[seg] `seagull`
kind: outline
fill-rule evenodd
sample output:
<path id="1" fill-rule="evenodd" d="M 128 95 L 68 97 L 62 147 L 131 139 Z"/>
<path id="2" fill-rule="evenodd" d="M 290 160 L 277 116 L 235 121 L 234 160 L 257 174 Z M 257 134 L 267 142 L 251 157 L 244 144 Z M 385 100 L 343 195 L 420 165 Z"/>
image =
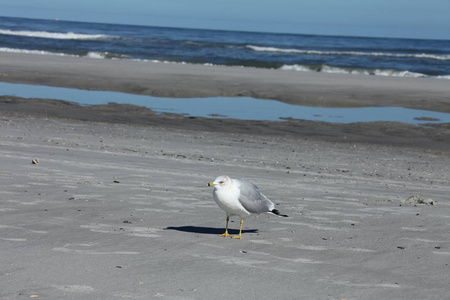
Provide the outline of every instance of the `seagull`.
<path id="1" fill-rule="evenodd" d="M 258 187 L 252 183 L 244 180 L 236 179 L 232 179 L 228 176 L 223 175 L 216 178 L 213 182 L 209 182 L 208 185 L 214 187 L 213 195 L 214 199 L 220 208 L 227 213 L 225 233 L 221 234 L 220 236 L 240 239 L 242 235 L 243 219 L 253 214 L 265 213 L 285 217 L 289 216 L 280 213 L 275 207 L 274 203 L 261 193 L 259 191 Z M 228 225 L 230 216 L 237 216 L 241 217 L 239 235 L 233 236 L 228 233 Z"/>

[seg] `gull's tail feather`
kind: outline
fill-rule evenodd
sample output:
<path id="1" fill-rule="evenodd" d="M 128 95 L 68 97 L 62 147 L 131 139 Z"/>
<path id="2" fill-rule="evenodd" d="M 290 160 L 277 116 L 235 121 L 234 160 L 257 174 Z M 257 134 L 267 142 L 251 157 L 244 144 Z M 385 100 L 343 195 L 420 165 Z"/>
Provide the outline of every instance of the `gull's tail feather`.
<path id="1" fill-rule="evenodd" d="M 282 214 L 276 209 L 274 209 L 270 212 L 272 213 L 279 216 L 284 217 L 288 217 L 288 215 Z"/>

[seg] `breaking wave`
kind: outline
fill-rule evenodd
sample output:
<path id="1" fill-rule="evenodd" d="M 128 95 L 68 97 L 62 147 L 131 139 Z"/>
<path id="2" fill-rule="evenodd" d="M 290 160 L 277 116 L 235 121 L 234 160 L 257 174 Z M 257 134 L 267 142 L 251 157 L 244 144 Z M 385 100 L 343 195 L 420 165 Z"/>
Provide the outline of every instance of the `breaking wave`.
<path id="1" fill-rule="evenodd" d="M 289 53 L 295 54 L 318 55 L 334 55 L 357 56 L 369 56 L 386 57 L 409 58 L 430 59 L 448 61 L 446 60 L 450 60 L 450 55 L 438 55 L 422 53 L 423 54 L 405 54 L 395 53 L 373 52 L 344 51 L 327 51 L 311 50 L 291 49 L 287 49 L 272 47 L 265 47 L 250 45 L 245 46 L 252 50 L 260 52 L 266 52 Z"/>
<path id="2" fill-rule="evenodd" d="M 10 48 L 0 47 L 0 52 L 17 53 L 31 54 L 48 55 L 68 56 L 71 56 L 63 53 L 58 53 L 40 50 L 34 50 L 20 49 L 16 49 Z"/>
<path id="3" fill-rule="evenodd" d="M 305 72 L 316 72 L 340 74 L 367 75 L 380 76 L 406 77 L 415 78 L 426 77 L 450 80 L 450 75 L 431 76 L 416 72 L 385 69 L 356 68 L 354 67 L 344 67 L 332 66 L 324 64 L 310 65 L 304 65 L 295 64 L 291 65 L 284 65 L 277 69 L 281 70 Z M 179 62 L 167 60 L 162 60 L 154 59 L 150 60 L 146 59 L 133 59 L 132 57 L 124 55 L 105 52 L 100 52 L 94 51 L 75 53 L 65 53 L 36 50 L 16 49 L 12 48 L 0 47 L 0 52 L 21 53 L 27 54 L 50 55 L 80 57 L 85 57 L 93 59 L 129 59 L 137 61 L 149 62 L 189 64 L 189 62 L 185 62 L 183 61 Z M 218 64 L 204 63 L 205 66 L 213 66 Z"/>
<path id="4" fill-rule="evenodd" d="M 319 72 L 326 73 L 343 74 L 366 75 L 384 76 L 405 77 L 411 77 L 415 78 L 424 77 L 428 77 L 430 76 L 420 73 L 413 72 L 407 71 L 401 71 L 385 69 L 373 69 L 337 67 L 333 66 L 325 65 L 285 65 L 280 68 L 282 70 L 300 71 L 303 72 Z M 441 76 L 437 78 L 447 79 L 446 76 Z"/>
<path id="5" fill-rule="evenodd" d="M 68 53 L 52 52 L 40 50 L 36 50 L 16 49 L 10 48 L 0 47 L 0 52 L 19 53 L 29 54 L 50 55 L 64 56 L 81 57 L 86 57 L 96 59 L 127 59 L 130 57 L 129 56 L 117 54 L 106 52 L 100 52 L 90 51 L 86 53 L 74 53 L 70 54 Z"/>
<path id="6" fill-rule="evenodd" d="M 5 35 L 21 36 L 41 38 L 54 39 L 77 40 L 86 40 L 109 39 L 117 38 L 118 37 L 99 34 L 86 34 L 70 32 L 64 33 L 53 32 L 39 31 L 18 31 L 6 30 L 0 29 L 0 34 Z"/>

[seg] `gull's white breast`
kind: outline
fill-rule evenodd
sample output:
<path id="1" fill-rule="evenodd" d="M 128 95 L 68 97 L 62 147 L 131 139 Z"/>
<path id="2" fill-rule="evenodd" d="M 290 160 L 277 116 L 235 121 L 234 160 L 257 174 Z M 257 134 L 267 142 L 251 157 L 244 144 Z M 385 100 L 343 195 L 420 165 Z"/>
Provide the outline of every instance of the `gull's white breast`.
<path id="1" fill-rule="evenodd" d="M 243 207 L 239 201 L 239 197 L 240 193 L 239 189 L 234 186 L 227 188 L 214 190 L 213 197 L 214 195 L 214 199 L 220 208 L 225 211 L 229 215 L 235 215 L 239 216 L 243 218 L 250 216 L 250 213 Z"/>

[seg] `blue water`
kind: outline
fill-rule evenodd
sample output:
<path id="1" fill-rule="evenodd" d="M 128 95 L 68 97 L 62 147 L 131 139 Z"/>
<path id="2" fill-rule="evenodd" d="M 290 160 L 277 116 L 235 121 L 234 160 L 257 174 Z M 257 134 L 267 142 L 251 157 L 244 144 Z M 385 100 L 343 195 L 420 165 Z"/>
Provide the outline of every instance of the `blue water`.
<path id="1" fill-rule="evenodd" d="M 7 95 L 28 98 L 41 98 L 71 101 L 83 105 L 93 105 L 113 103 L 126 104 L 132 104 L 149 108 L 160 113 L 175 113 L 189 116 L 215 118 L 231 118 L 245 120 L 257 120 L 282 121 L 286 118 L 321 121 L 336 123 L 370 122 L 379 121 L 392 121 L 412 124 L 435 123 L 450 123 L 450 114 L 436 112 L 394 107 L 341 108 L 332 108 L 310 107 L 286 104 L 275 100 L 262 100 L 246 97 L 222 97 L 177 99 L 179 98 L 162 98 L 113 92 L 95 91 L 18 84 L 0 83 L 0 95 Z M 419 120 L 424 117 L 436 119 L 436 121 L 429 121 Z"/>
<path id="2" fill-rule="evenodd" d="M 0 17 L 0 52 L 22 52 L 40 55 L 52 54 L 82 56 L 100 59 L 125 59 L 179 62 L 194 64 L 232 65 L 262 68 L 270 68 L 308 72 L 351 73 L 381 76 L 430 77 L 450 80 L 450 41 L 409 39 L 346 37 L 291 34 L 258 33 L 244 32 L 185 29 L 109 24 L 87 23 Z"/>

